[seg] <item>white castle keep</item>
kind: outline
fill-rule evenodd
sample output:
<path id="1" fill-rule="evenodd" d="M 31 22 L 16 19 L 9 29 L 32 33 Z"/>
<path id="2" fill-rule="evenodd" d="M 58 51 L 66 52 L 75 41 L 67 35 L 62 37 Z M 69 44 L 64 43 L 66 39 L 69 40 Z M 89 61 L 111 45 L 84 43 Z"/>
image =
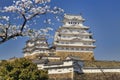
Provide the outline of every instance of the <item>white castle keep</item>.
<path id="1" fill-rule="evenodd" d="M 82 17 L 83 16 L 77 15 L 70 15 L 66 14 L 68 15 L 64 15 L 63 25 L 56 31 L 54 39 L 54 45 L 56 48 L 56 53 L 58 56 L 64 53 L 68 55 L 64 57 L 67 57 L 69 55 L 80 56 L 81 60 L 82 59 L 82 55 L 79 54 L 81 54 L 92 55 L 90 56 L 92 59 L 93 55 L 93 51 L 95 47 L 94 43 L 95 41 L 92 37 L 92 33 L 91 33 L 87 31 L 90 28 L 88 27 L 83 25 L 84 20 L 85 21 Z"/>
<path id="2" fill-rule="evenodd" d="M 95 47 L 93 43 L 96 41 L 93 39 L 92 38 L 92 33 L 87 32 L 87 29 L 88 31 L 89 27 L 83 25 L 84 19 L 79 15 L 75 16 L 77 15 L 65 15 L 64 18 L 63 23 L 64 21 L 64 25 L 60 27 L 57 31 L 55 35 L 54 42 L 55 47 L 56 45 L 56 51 L 59 52 L 63 51 L 66 52 L 93 52 L 93 51 Z"/>

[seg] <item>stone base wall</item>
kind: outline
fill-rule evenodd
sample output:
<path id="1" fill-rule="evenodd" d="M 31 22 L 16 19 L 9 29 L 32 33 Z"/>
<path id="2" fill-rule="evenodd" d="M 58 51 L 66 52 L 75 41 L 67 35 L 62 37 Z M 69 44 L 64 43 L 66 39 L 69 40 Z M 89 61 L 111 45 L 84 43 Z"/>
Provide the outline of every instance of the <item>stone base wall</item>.
<path id="1" fill-rule="evenodd" d="M 43 56 L 48 56 L 48 53 L 36 53 L 38 54 L 34 54 L 27 56 L 25 56 L 25 58 L 30 59 L 32 60 L 37 59 Z"/>
<path id="2" fill-rule="evenodd" d="M 87 73 L 83 74 L 80 74 L 74 73 L 74 80 L 120 80 L 120 73 L 89 73 L 85 74 Z"/>
<path id="3" fill-rule="evenodd" d="M 56 56 L 60 56 L 62 60 L 63 59 L 64 59 L 69 56 L 75 56 L 80 57 L 81 60 L 94 60 L 94 54 L 89 52 L 56 52 Z"/>
<path id="4" fill-rule="evenodd" d="M 65 74 L 50 74 L 49 76 L 49 80 L 120 80 L 120 73 L 86 73 L 84 74 L 74 73 L 74 75 L 73 77 L 73 73 L 65 73 L 67 74 L 63 73 Z"/>
<path id="5" fill-rule="evenodd" d="M 64 73 L 62 74 L 49 74 L 49 80 L 73 80 L 73 73 Z"/>

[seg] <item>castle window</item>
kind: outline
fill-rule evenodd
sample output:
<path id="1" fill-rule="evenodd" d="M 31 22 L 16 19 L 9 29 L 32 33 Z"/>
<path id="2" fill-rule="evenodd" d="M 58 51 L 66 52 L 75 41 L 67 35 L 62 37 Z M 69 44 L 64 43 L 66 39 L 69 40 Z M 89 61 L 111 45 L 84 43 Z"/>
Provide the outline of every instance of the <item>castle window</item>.
<path id="1" fill-rule="evenodd" d="M 84 50 L 84 48 L 81 48 L 81 50 Z"/>
<path id="2" fill-rule="evenodd" d="M 28 42 L 31 44 L 33 44 L 33 42 Z"/>
<path id="3" fill-rule="evenodd" d="M 86 36 L 84 37 L 87 39 L 90 37 Z"/>
<path id="4" fill-rule="evenodd" d="M 90 51 L 93 51 L 93 49 L 89 48 Z"/>
<path id="5" fill-rule="evenodd" d="M 81 48 L 78 49 L 81 50 Z"/>
<path id="6" fill-rule="evenodd" d="M 66 36 L 63 36 L 64 39 Z"/>
<path id="7" fill-rule="evenodd" d="M 89 48 L 86 48 L 87 51 L 89 51 Z"/>
<path id="8" fill-rule="evenodd" d="M 74 48 L 71 48 L 71 50 L 74 50 Z"/>
<path id="9" fill-rule="evenodd" d="M 77 22 L 74 22 L 74 24 L 77 24 Z"/>
<path id="10" fill-rule="evenodd" d="M 77 32 L 80 32 L 80 30 L 77 30 Z"/>
<path id="11" fill-rule="evenodd" d="M 87 43 L 82 43 L 85 45 L 87 45 Z"/>
<path id="12" fill-rule="evenodd" d="M 73 70 L 68 70 L 71 71 Z"/>
<path id="13" fill-rule="evenodd" d="M 92 45 L 92 43 L 89 43 L 89 45 Z"/>
<path id="14" fill-rule="evenodd" d="M 68 44 L 68 42 L 65 42 L 65 44 Z"/>
<path id="15" fill-rule="evenodd" d="M 85 33 L 86 32 L 82 30 L 81 33 Z"/>
<path id="16" fill-rule="evenodd" d="M 69 48 L 66 48 L 66 50 L 69 50 Z"/>
<path id="17" fill-rule="evenodd" d="M 79 48 L 76 48 L 76 50 L 79 50 Z"/>
<path id="18" fill-rule="evenodd" d="M 61 70 L 57 71 L 60 72 L 61 72 Z"/>
<path id="19" fill-rule="evenodd" d="M 62 50 L 64 50 L 64 47 L 62 47 Z"/>
<path id="20" fill-rule="evenodd" d="M 64 42 L 59 42 L 62 44 L 64 44 Z"/>

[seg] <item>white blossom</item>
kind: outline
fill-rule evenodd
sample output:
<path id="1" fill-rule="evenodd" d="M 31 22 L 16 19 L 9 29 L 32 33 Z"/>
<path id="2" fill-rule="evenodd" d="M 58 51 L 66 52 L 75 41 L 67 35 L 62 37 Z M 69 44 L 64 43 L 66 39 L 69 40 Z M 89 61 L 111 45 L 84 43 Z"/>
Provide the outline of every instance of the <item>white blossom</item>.
<path id="1" fill-rule="evenodd" d="M 0 19 L 5 19 L 3 20 L 9 21 L 9 16 L 1 16 Z"/>
<path id="2" fill-rule="evenodd" d="M 50 27 L 45 28 L 52 31 L 54 29 Z"/>
<path id="3" fill-rule="evenodd" d="M 56 5 L 53 9 L 57 9 Z"/>
<path id="4" fill-rule="evenodd" d="M 28 1 L 26 0 L 22 0 L 22 2 Z"/>
<path id="5" fill-rule="evenodd" d="M 10 6 L 8 7 L 4 7 L 4 8 L 6 12 L 10 11 L 14 11 L 18 9 L 14 6 Z"/>
<path id="6" fill-rule="evenodd" d="M 50 2 L 50 0 L 35 0 L 35 3 L 45 3 Z"/>

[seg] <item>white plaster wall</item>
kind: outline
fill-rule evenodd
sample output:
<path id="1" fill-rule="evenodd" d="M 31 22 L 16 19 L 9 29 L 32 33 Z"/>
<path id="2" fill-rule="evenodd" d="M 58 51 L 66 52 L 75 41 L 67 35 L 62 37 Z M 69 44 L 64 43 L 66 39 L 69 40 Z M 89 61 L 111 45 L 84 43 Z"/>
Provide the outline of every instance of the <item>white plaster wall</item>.
<path id="1" fill-rule="evenodd" d="M 73 68 L 71 67 L 72 68 L 67 68 L 55 69 L 48 69 L 48 74 L 60 74 L 73 72 Z"/>
<path id="2" fill-rule="evenodd" d="M 51 65 L 49 66 L 44 66 L 44 68 L 49 68 L 60 67 L 64 65 Z"/>
<path id="3" fill-rule="evenodd" d="M 120 69 L 82 69 L 82 72 L 85 73 L 97 73 L 108 72 L 112 72 L 110 73 L 114 72 L 112 73 L 116 72 L 120 72 Z"/>
<path id="4" fill-rule="evenodd" d="M 24 53 L 24 58 L 26 56 L 30 56 L 32 54 L 28 53 Z"/>
<path id="5" fill-rule="evenodd" d="M 60 65 L 55 65 L 45 66 L 42 68 L 51 68 L 58 67 L 59 69 L 59 67 L 72 66 L 73 62 L 74 61 L 67 61 L 69 62 L 64 62 L 64 63 Z"/>
<path id="6" fill-rule="evenodd" d="M 68 66 L 73 65 L 73 61 L 66 61 L 62 64 L 65 66 Z"/>
<path id="7" fill-rule="evenodd" d="M 85 52 L 92 53 L 94 51 L 92 50 L 88 51 L 84 50 L 66 50 L 60 49 L 56 49 L 57 52 L 63 52 L 61 51 L 66 52 Z"/>
<path id="8" fill-rule="evenodd" d="M 54 57 L 48 57 L 48 59 L 56 59 L 60 60 L 60 58 Z"/>
<path id="9" fill-rule="evenodd" d="M 65 45 L 64 46 L 68 45 L 71 46 L 75 46 L 79 47 L 83 46 L 87 47 L 85 46 L 92 47 L 96 47 L 93 45 L 85 45 L 82 43 L 81 42 L 77 42 L 73 43 L 74 44 L 67 42 L 69 43 L 63 43 L 65 44 L 59 43 L 56 44 L 61 46 Z"/>
<path id="10" fill-rule="evenodd" d="M 37 50 L 33 52 L 32 55 L 35 54 L 46 53 L 50 52 L 46 50 L 44 51 L 42 51 Z"/>
<path id="11" fill-rule="evenodd" d="M 54 60 L 55 59 L 60 60 L 60 57 L 42 57 L 42 59 L 53 59 Z"/>
<path id="12" fill-rule="evenodd" d="M 29 45 L 30 47 L 35 45 L 33 44 L 35 43 L 28 43 L 28 47 Z"/>
<path id="13" fill-rule="evenodd" d="M 43 69 L 44 68 L 44 64 L 37 64 L 38 69 Z"/>

